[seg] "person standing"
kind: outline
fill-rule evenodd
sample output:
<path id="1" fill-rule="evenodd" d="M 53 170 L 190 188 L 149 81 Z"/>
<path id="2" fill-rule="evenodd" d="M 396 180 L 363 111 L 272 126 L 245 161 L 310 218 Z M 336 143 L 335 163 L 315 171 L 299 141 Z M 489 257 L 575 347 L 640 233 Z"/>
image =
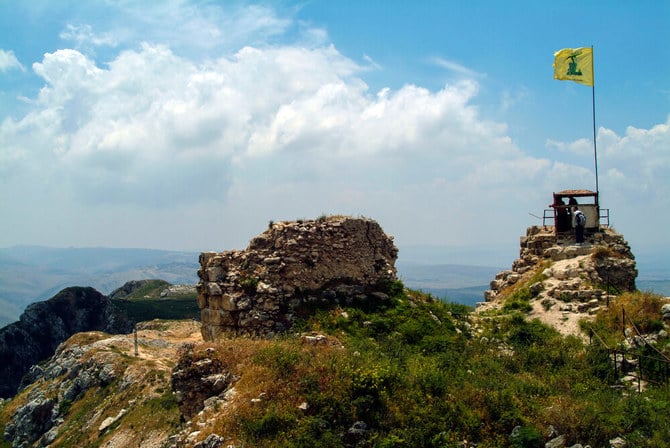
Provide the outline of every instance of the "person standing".
<path id="1" fill-rule="evenodd" d="M 573 212 L 573 223 L 575 231 L 575 237 L 576 243 L 580 245 L 584 243 L 584 231 L 586 223 L 586 218 L 582 211 L 580 211 L 578 207 L 574 207 Z"/>
<path id="2" fill-rule="evenodd" d="M 571 228 L 571 220 L 570 209 L 567 207 L 562 199 L 556 197 L 554 203 L 549 206 L 555 209 L 555 225 L 557 233 L 569 231 Z"/>

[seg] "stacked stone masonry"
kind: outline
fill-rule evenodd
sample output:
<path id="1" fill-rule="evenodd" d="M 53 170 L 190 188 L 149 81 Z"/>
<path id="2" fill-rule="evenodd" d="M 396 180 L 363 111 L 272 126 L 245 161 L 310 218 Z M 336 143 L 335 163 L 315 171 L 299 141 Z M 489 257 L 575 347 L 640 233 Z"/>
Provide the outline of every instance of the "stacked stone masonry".
<path id="1" fill-rule="evenodd" d="M 637 274 L 635 259 L 628 244 L 621 235 L 608 227 L 587 236 L 586 244 L 574 245 L 574 239 L 569 236 L 555 234 L 553 227 L 532 226 L 527 229 L 526 236 L 520 238 L 520 257 L 513 262 L 512 269 L 500 272 L 490 284 L 490 289 L 484 292 L 485 301 L 494 301 L 502 291 L 510 287 L 537 270 L 539 266 L 543 267 L 541 279 L 529 287 L 532 298 L 545 301 L 548 305 L 559 304 L 561 311 L 568 312 L 593 314 L 608 300 L 608 292 L 634 291 Z"/>
<path id="2" fill-rule="evenodd" d="M 202 253 L 200 259 L 198 301 L 201 311 L 203 339 L 212 340 L 224 334 L 269 336 L 290 329 L 301 311 L 310 306 L 330 305 L 361 300 L 386 300 L 384 292 L 389 283 L 397 279 L 395 264 L 398 251 L 393 242 L 393 238 L 385 234 L 380 225 L 371 219 L 340 216 L 331 216 L 318 219 L 271 223 L 265 232 L 252 239 L 246 250 Z"/>

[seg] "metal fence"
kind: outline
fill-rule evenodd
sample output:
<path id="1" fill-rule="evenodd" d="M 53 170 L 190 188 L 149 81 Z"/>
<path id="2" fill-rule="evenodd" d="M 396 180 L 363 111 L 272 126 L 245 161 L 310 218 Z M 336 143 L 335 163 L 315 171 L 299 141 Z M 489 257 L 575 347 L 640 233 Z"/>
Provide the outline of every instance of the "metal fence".
<path id="1" fill-rule="evenodd" d="M 637 327 L 626 313 L 625 309 L 622 305 L 622 331 L 624 338 L 632 346 L 637 346 L 637 350 L 630 350 L 609 347 L 598 333 L 591 326 L 589 340 L 592 346 L 596 341 L 607 353 L 612 363 L 612 368 L 615 379 L 625 373 L 636 375 L 638 393 L 642 390 L 642 382 L 665 385 L 669 385 L 670 373 L 670 359 L 651 344 L 639 331 Z M 632 338 L 626 333 L 626 323 L 633 329 L 635 334 Z M 631 371 L 626 368 L 626 364 L 635 368 Z"/>

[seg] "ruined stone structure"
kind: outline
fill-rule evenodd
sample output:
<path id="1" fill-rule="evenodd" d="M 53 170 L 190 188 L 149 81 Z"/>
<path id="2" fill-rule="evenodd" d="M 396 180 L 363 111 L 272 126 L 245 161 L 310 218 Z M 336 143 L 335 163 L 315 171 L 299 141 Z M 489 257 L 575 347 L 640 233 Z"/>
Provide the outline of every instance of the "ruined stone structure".
<path id="1" fill-rule="evenodd" d="M 512 269 L 499 272 L 490 284 L 490 290 L 485 291 L 484 296 L 487 302 L 496 302 L 499 297 L 521 282 L 529 282 L 532 275 L 536 281 L 530 282 L 529 287 L 532 303 L 542 319 L 555 312 L 560 314 L 559 321 L 576 321 L 585 315 L 591 315 L 607 303 L 608 295 L 612 292 L 634 291 L 637 274 L 635 259 L 628 244 L 622 235 L 609 228 L 603 228 L 598 232 L 588 235 L 586 243 L 582 245 L 574 245 L 574 237 L 567 235 L 556 235 L 553 227 L 533 226 L 528 228 L 525 236 L 520 238 L 520 257 L 513 262 Z"/>
<path id="2" fill-rule="evenodd" d="M 271 335 L 289 329 L 301 311 L 310 306 L 348 303 L 358 300 L 385 300 L 384 292 L 390 282 L 396 279 L 395 261 L 398 251 L 391 237 L 385 234 L 379 224 L 370 219 L 339 216 L 332 216 L 312 220 L 272 223 L 264 233 L 252 239 L 246 251 L 206 252 L 200 255 L 199 283 L 197 287 L 202 320 L 202 335 L 205 340 L 212 340 L 221 334 Z"/>

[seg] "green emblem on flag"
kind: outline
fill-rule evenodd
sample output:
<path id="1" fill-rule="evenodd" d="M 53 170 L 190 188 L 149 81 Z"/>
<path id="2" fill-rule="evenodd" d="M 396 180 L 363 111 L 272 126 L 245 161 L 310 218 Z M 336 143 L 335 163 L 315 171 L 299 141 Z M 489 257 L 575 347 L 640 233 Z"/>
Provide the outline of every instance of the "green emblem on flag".
<path id="1" fill-rule="evenodd" d="M 577 59 L 578 54 L 569 55 L 570 61 L 568 65 L 568 69 L 566 75 L 569 76 L 582 76 L 582 72 L 578 67 L 576 57 Z"/>

